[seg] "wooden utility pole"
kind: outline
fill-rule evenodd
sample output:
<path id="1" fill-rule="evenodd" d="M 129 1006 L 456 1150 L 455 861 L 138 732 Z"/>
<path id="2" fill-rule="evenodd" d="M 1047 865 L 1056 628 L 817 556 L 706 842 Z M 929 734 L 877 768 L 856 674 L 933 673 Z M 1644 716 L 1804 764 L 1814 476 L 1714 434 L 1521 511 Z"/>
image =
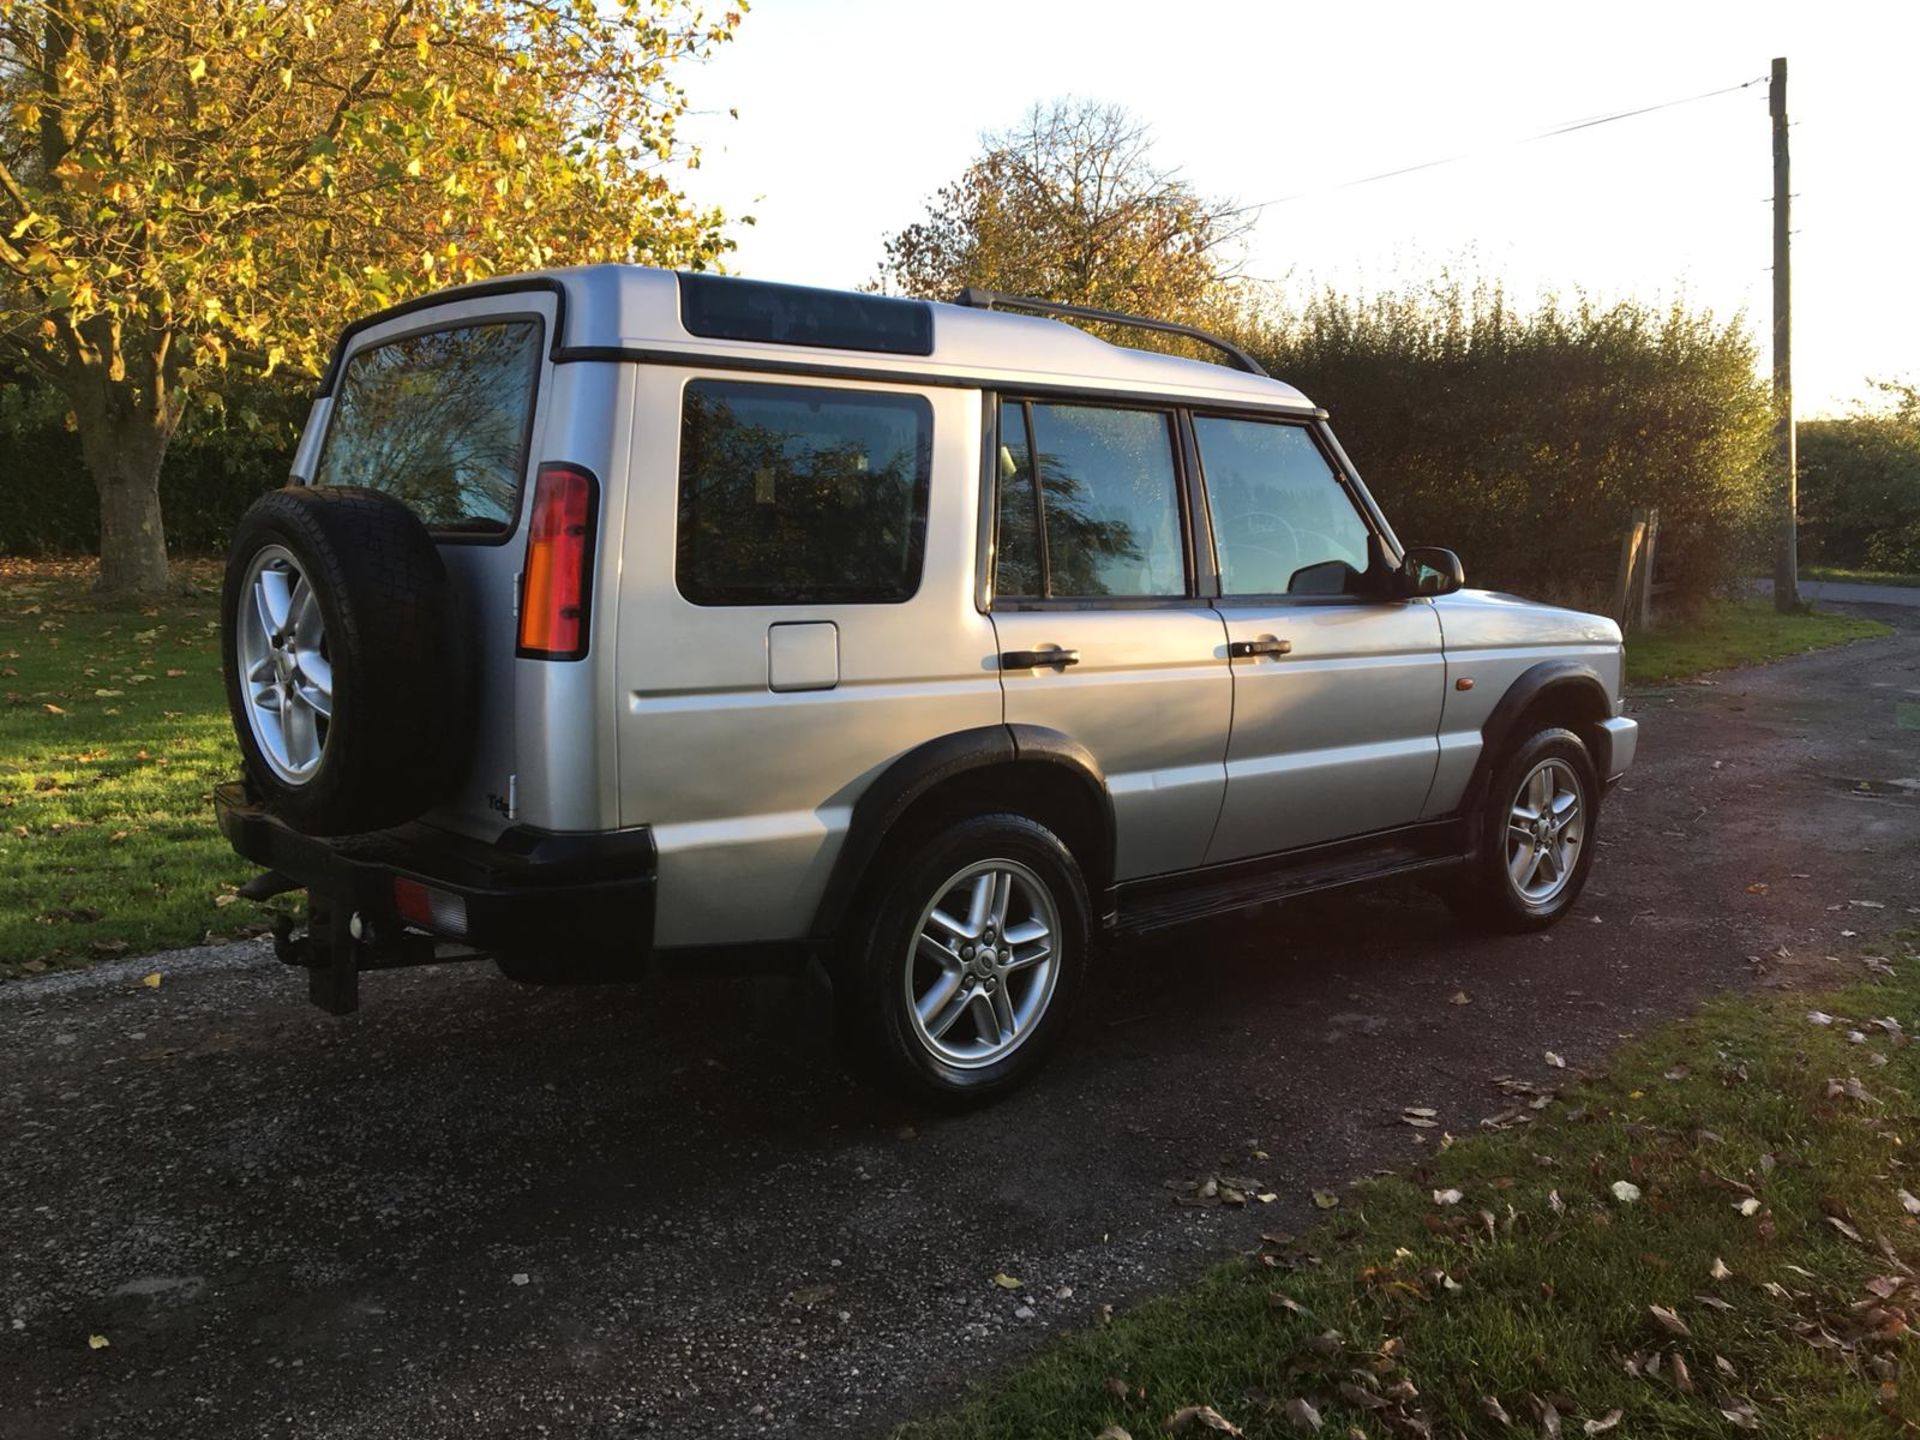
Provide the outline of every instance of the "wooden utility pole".
<path id="1" fill-rule="evenodd" d="M 1792 396 L 1789 151 L 1786 57 L 1772 60 L 1770 88 L 1773 172 L 1773 391 L 1775 414 L 1775 463 L 1781 487 L 1778 538 L 1774 571 L 1774 600 L 1777 613 L 1796 612 L 1801 605 L 1797 572 L 1797 448 Z"/>

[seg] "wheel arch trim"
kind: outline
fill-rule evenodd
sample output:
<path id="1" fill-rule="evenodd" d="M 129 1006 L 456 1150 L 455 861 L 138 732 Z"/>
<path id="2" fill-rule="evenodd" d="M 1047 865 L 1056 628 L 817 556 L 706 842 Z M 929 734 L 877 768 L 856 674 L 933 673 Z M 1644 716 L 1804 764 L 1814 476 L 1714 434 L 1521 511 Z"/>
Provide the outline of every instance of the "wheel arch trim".
<path id="1" fill-rule="evenodd" d="M 1576 660 L 1543 661 L 1528 668 L 1512 682 L 1481 728 L 1482 745 L 1466 791 L 1470 809 L 1484 793 L 1527 711 L 1545 697 L 1565 695 L 1596 711 L 1594 721 L 1612 717 L 1614 705 L 1604 682 L 1592 667 Z M 1592 737 L 1583 737 L 1591 750 L 1596 774 L 1604 778 L 1609 772 L 1611 735 L 1596 724 Z"/>
<path id="2" fill-rule="evenodd" d="M 1050 765 L 1082 787 L 1100 822 L 1104 852 L 1098 859 L 1101 875 L 1088 877 L 1094 890 L 1103 887 L 1112 873 L 1114 837 L 1113 806 L 1103 771 L 1088 749 L 1061 732 L 1040 726 L 996 724 L 946 734 L 916 746 L 889 762 L 854 801 L 847 831 L 815 912 L 812 934 L 822 941 L 836 935 L 888 837 L 917 804 L 937 787 L 969 773 L 1026 765 Z"/>

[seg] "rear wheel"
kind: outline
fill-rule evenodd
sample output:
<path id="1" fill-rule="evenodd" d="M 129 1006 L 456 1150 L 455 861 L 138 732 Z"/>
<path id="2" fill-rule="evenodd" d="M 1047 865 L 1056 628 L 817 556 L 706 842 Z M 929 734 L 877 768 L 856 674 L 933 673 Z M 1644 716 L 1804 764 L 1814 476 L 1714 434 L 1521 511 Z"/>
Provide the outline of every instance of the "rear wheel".
<path id="1" fill-rule="evenodd" d="M 1512 750 L 1495 774 L 1482 810 L 1482 849 L 1448 898 L 1458 915 L 1488 928 L 1510 932 L 1541 929 L 1557 921 L 1576 903 L 1593 860 L 1599 789 L 1586 747 L 1574 732 L 1558 727 L 1537 731 Z"/>
<path id="2" fill-rule="evenodd" d="M 1026 817 L 1000 813 L 963 820 L 925 839 L 875 892 L 861 914 L 852 952 L 844 957 L 835 983 L 843 1030 L 859 1055 L 920 1100 L 949 1106 L 985 1102 L 1020 1084 L 1040 1066 L 1061 1037 L 1085 968 L 1091 926 L 1085 883 L 1073 855 L 1049 829 Z"/>

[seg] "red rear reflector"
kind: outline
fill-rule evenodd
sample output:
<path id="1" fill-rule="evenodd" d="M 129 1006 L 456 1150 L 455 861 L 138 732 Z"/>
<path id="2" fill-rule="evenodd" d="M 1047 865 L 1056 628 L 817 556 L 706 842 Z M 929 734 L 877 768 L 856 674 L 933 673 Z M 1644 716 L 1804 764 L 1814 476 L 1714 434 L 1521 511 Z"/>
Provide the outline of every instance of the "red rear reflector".
<path id="1" fill-rule="evenodd" d="M 574 465 L 548 463 L 538 470 L 530 524 L 521 602 L 518 654 L 524 657 L 565 660 L 581 659 L 587 653 L 589 629 L 589 593 L 598 485 L 591 473 Z"/>
<path id="2" fill-rule="evenodd" d="M 467 928 L 465 900 L 460 896 L 433 888 L 408 878 L 396 877 L 393 882 L 393 896 L 395 908 L 401 919 L 411 925 L 439 934 L 457 937 L 464 936 Z"/>

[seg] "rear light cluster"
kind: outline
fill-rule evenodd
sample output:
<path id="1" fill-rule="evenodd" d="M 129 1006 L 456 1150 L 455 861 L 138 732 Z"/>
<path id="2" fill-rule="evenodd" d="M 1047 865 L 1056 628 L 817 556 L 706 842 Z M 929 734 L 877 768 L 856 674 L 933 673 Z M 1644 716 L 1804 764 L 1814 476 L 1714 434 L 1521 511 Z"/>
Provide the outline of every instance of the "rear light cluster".
<path id="1" fill-rule="evenodd" d="M 553 660 L 577 660 L 587 655 L 589 637 L 589 604 L 598 490 L 594 475 L 571 464 L 547 463 L 538 470 L 532 510 L 519 619 L 518 654 L 523 657 Z"/>

